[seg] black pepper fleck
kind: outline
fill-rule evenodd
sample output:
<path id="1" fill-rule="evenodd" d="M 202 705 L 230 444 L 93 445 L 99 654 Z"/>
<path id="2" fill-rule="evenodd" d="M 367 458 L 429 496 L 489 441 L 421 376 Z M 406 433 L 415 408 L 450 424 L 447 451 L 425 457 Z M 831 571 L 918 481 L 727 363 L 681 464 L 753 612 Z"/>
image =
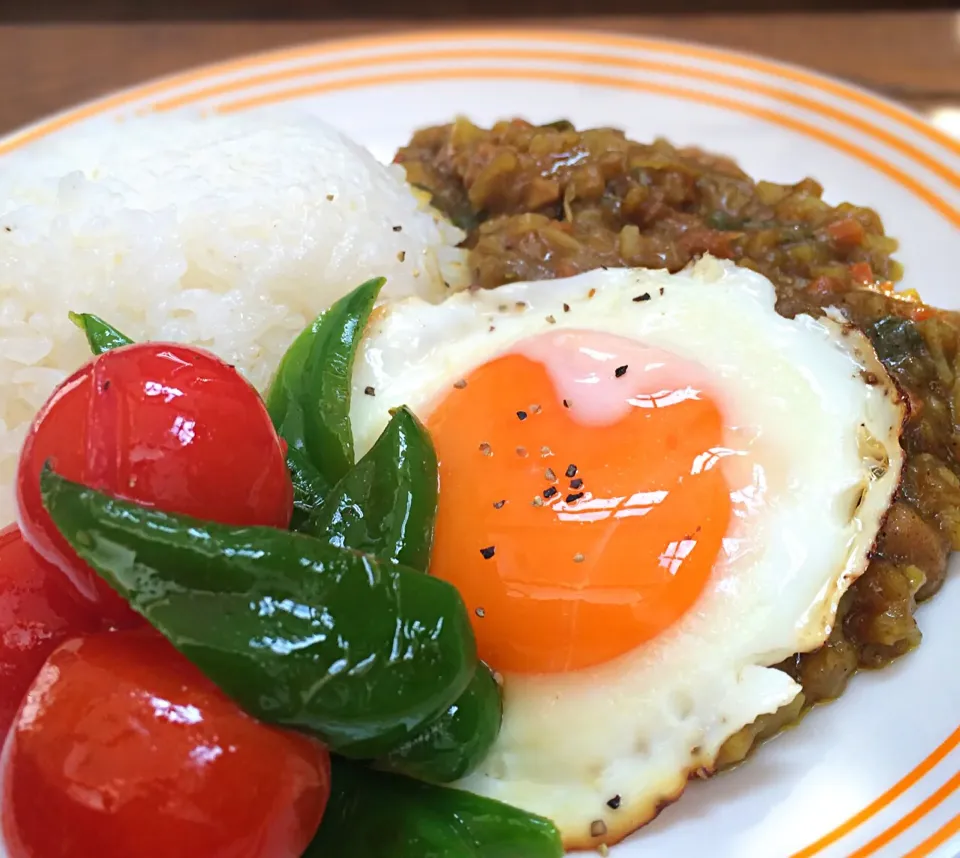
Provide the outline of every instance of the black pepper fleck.
<path id="1" fill-rule="evenodd" d="M 648 293 L 644 293 L 632 298 L 633 302 L 642 302 L 647 301 L 651 299 L 651 295 Z"/>
<path id="2" fill-rule="evenodd" d="M 564 312 L 568 312 L 570 311 L 570 307 L 568 303 L 563 303 L 563 310 Z"/>
<path id="3" fill-rule="evenodd" d="M 570 481 L 570 488 L 575 489 L 580 489 L 583 484 L 583 479 L 577 478 Z"/>
<path id="4" fill-rule="evenodd" d="M 629 365 L 623 365 L 616 368 L 615 371 L 615 377 L 619 378 L 626 374 Z"/>
<path id="5" fill-rule="evenodd" d="M 556 487 L 550 486 L 542 492 L 544 498 L 549 499 L 559 493 Z"/>
<path id="6" fill-rule="evenodd" d="M 111 383 L 109 380 L 105 380 L 102 385 L 102 390 L 105 391 L 109 390 Z"/>
<path id="7" fill-rule="evenodd" d="M 584 496 L 584 492 L 580 492 L 568 494 L 565 500 L 566 504 L 570 504 L 580 499 Z"/>
<path id="8" fill-rule="evenodd" d="M 483 455 L 488 456 L 492 455 L 492 449 L 490 444 L 486 442 L 482 442 L 479 446 L 479 450 Z"/>
<path id="9" fill-rule="evenodd" d="M 518 410 L 516 413 L 519 420 L 522 421 L 526 419 L 527 418 L 527 414 L 526 412 L 522 410 Z"/>
<path id="10" fill-rule="evenodd" d="M 621 804 L 621 796 L 618 794 L 606 802 L 607 806 L 614 810 L 618 809 Z"/>
<path id="11" fill-rule="evenodd" d="M 495 546 L 488 546 L 488 547 L 480 549 L 480 552 L 484 559 L 490 559 L 494 556 L 495 552 Z"/>
<path id="12" fill-rule="evenodd" d="M 506 501 L 505 499 L 492 503 L 495 509 L 500 509 L 505 505 Z"/>
<path id="13" fill-rule="evenodd" d="M 460 379 L 454 383 L 453 387 L 458 390 L 463 389 L 468 385 L 465 379 Z"/>
<path id="14" fill-rule="evenodd" d="M 571 407 L 571 402 L 567 399 L 563 399 L 563 405 L 566 409 Z"/>
<path id="15" fill-rule="evenodd" d="M 522 446 L 517 446 L 516 451 L 517 455 L 523 458 L 528 457 L 528 452 L 526 448 Z"/>
<path id="16" fill-rule="evenodd" d="M 568 478 L 572 478 L 576 476 L 578 469 L 576 465 L 571 463 L 567 468 L 564 475 Z"/>
<path id="17" fill-rule="evenodd" d="M 402 225 L 396 225 L 392 227 L 393 231 L 398 233 L 402 231 Z"/>
<path id="18" fill-rule="evenodd" d="M 369 396 L 375 396 L 375 388 L 372 386 L 368 386 L 364 388 L 364 393 Z"/>
<path id="19" fill-rule="evenodd" d="M 665 291 L 664 287 L 660 287 L 659 291 L 659 295 L 662 296 L 664 295 Z"/>

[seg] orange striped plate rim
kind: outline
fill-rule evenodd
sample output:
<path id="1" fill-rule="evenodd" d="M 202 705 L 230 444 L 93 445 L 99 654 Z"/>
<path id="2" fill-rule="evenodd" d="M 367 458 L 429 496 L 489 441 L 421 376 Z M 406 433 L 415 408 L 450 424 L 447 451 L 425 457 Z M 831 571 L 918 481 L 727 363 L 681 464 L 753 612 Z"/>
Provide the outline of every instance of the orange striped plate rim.
<path id="1" fill-rule="evenodd" d="M 189 85 L 214 75 L 243 71 L 270 63 L 329 55 L 349 51 L 369 50 L 428 42 L 497 40 L 528 43 L 532 41 L 643 50 L 708 61 L 783 78 L 853 102 L 902 124 L 960 156 L 960 143 L 908 109 L 869 92 L 811 71 L 746 53 L 661 38 L 654 39 L 597 32 L 576 33 L 569 30 L 542 28 L 495 28 L 471 27 L 405 31 L 387 35 L 362 36 L 297 46 L 248 56 L 200 68 L 158 81 L 154 85 L 158 91 Z"/>
<path id="2" fill-rule="evenodd" d="M 834 122 L 846 125 L 871 136 L 914 160 L 955 188 L 960 188 L 960 174 L 903 138 L 879 126 L 831 105 L 788 90 L 739 76 L 716 72 L 707 75 L 703 70 L 678 64 L 570 50 L 562 52 L 524 47 L 523 59 L 557 63 L 572 62 L 668 74 L 719 83 L 744 91 L 769 96 L 777 100 L 816 113 Z M 461 49 L 439 49 L 413 55 L 408 52 L 383 54 L 329 60 L 316 64 L 276 70 L 238 79 L 229 80 L 161 100 L 153 105 L 154 110 L 167 111 L 246 89 L 334 71 L 338 72 L 394 65 L 411 62 L 518 59 L 514 48 Z"/>
<path id="3" fill-rule="evenodd" d="M 441 69 L 423 69 L 388 72 L 307 84 L 251 96 L 222 104 L 217 109 L 223 112 L 235 112 L 318 94 L 351 89 L 439 79 L 494 80 L 537 80 L 651 92 L 720 107 L 767 121 L 800 133 L 847 154 L 883 173 L 924 201 L 956 227 L 960 228 L 960 211 L 908 173 L 871 151 L 825 129 L 772 109 L 720 95 L 663 83 L 593 73 L 530 68 L 488 67 L 446 67 Z"/>
<path id="4" fill-rule="evenodd" d="M 916 847 L 904 855 L 903 858 L 925 858 L 931 854 L 940 846 L 944 844 L 952 837 L 960 832 L 960 814 L 958 814 L 945 824 L 945 825 Z"/>

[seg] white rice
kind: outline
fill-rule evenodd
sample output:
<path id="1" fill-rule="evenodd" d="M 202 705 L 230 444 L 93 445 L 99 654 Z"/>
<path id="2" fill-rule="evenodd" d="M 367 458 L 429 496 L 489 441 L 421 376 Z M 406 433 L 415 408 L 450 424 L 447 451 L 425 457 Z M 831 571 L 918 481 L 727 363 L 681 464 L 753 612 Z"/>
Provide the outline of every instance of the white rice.
<path id="1" fill-rule="evenodd" d="M 267 117 L 145 119 L 54 137 L 3 159 L 0 174 L 0 526 L 13 518 L 12 480 L 19 451 L 29 421 L 59 381 L 90 357 L 83 334 L 67 319 L 68 310 L 97 313 L 135 339 L 175 340 L 203 345 L 240 368 L 262 390 L 286 347 L 308 320 L 338 297 L 371 276 L 387 276 L 386 297 L 416 293 L 432 301 L 463 285 L 458 231 L 429 212 L 404 183 L 400 168 L 382 166 L 366 151 L 314 117 L 284 114 Z"/>

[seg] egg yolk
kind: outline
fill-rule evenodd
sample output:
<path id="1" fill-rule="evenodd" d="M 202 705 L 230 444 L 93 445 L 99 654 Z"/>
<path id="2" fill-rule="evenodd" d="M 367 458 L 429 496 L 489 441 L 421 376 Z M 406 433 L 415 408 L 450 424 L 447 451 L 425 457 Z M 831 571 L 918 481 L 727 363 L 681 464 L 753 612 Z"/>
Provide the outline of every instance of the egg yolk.
<path id="1" fill-rule="evenodd" d="M 438 517 L 430 573 L 456 585 L 470 612 L 481 658 L 501 672 L 544 673 L 581 669 L 610 660 L 662 634 L 692 607 L 705 587 L 730 522 L 732 499 L 721 468 L 714 466 L 723 453 L 724 425 L 720 410 L 700 384 L 706 370 L 671 353 L 644 347 L 628 340 L 587 332 L 540 336 L 472 371 L 437 402 L 426 421 L 438 453 L 440 482 Z"/>

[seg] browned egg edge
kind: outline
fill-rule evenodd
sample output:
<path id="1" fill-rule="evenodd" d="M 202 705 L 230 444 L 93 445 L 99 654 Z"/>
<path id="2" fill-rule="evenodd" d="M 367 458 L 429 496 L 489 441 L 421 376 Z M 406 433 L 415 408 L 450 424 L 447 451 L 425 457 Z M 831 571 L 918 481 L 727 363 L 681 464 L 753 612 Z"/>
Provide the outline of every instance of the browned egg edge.
<path id="1" fill-rule="evenodd" d="M 718 770 L 717 762 L 723 750 L 723 744 L 711 760 L 698 748 L 691 749 L 692 765 L 677 774 L 675 788 L 639 807 L 634 807 L 629 811 L 616 810 L 599 815 L 582 834 L 563 834 L 563 846 L 566 851 L 588 850 L 594 852 L 601 846 L 614 846 L 655 819 L 666 808 L 680 799 L 689 781 L 710 779 Z M 835 319 L 829 320 L 844 339 L 855 338 L 857 342 L 849 346 L 849 352 L 862 364 L 865 383 L 873 385 L 882 385 L 901 415 L 897 438 L 901 438 L 910 413 L 909 400 L 895 380 L 883 366 L 867 336 L 852 323 Z M 847 580 L 847 588 L 865 571 L 874 554 L 876 543 L 887 516 L 886 510 L 878 519 L 877 528 L 861 569 Z M 829 634 L 842 592 L 838 592 L 833 601 L 821 644 Z M 888 511 L 901 485 L 903 457 L 900 458 L 897 477 L 887 502 Z M 785 725 L 784 730 L 796 723 L 808 710 L 803 710 L 797 720 Z"/>

